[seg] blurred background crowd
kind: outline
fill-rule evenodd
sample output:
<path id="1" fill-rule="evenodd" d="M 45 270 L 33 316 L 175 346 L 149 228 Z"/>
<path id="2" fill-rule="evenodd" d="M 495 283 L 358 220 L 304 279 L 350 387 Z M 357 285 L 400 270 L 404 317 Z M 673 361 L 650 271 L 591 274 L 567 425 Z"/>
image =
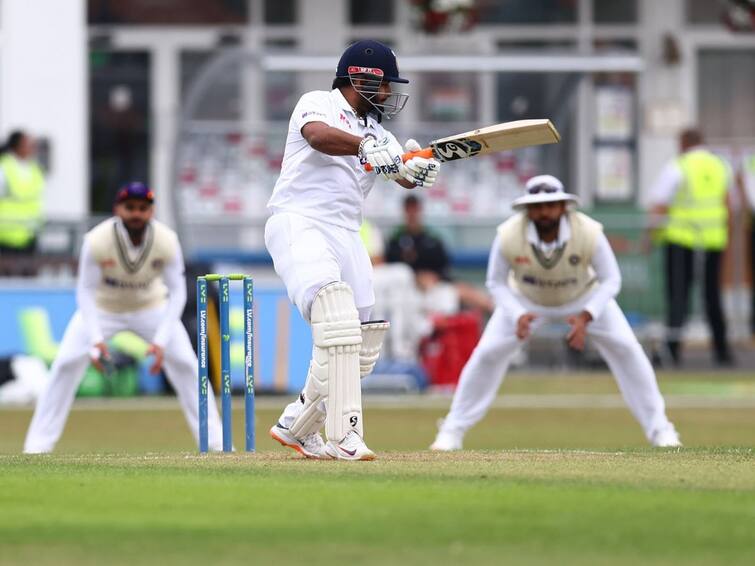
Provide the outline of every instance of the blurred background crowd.
<path id="1" fill-rule="evenodd" d="M 306 325 L 291 308 L 263 245 L 264 206 L 280 168 L 288 116 L 302 92 L 329 88 L 339 53 L 355 39 L 375 38 L 393 47 L 412 96 L 401 116 L 387 126 L 401 139 L 412 137 L 422 142 L 495 123 L 528 118 L 551 118 L 563 137 L 560 143 L 449 164 L 431 190 L 411 192 L 379 182 L 368 199 L 362 237 L 374 261 L 378 313 L 394 323 L 382 363 L 365 388 L 415 391 L 426 387 L 452 388 L 494 305 L 483 286 L 490 243 L 528 177 L 541 173 L 555 174 L 605 228 L 624 276 L 619 302 L 654 362 L 669 367 L 755 367 L 749 341 L 755 329 L 752 286 L 755 190 L 755 3 L 747 0 L 68 0 L 5 0 L 0 3 L 0 137 L 0 308 L 6 316 L 0 330 L 0 402 L 23 402 L 32 399 L 74 307 L 76 257 L 85 231 L 110 214 L 117 187 L 130 180 L 142 180 L 155 189 L 158 218 L 178 230 L 187 262 L 187 284 L 192 298 L 195 274 L 210 272 L 248 272 L 257 282 L 257 380 L 260 391 L 298 391 L 304 380 L 310 340 Z M 690 315 L 681 317 L 665 285 L 672 270 L 654 234 L 665 212 L 659 205 L 665 167 L 685 149 L 684 134 L 721 156 L 728 170 L 726 245 L 713 264 L 705 245 L 692 241 L 684 278 L 704 290 L 683 296 Z M 116 372 L 107 378 L 91 368 L 80 388 L 80 395 L 160 394 L 167 384 L 147 374 L 146 345 L 132 334 L 114 338 Z M 538 336 L 518 365 L 586 368 L 599 363 L 590 350 L 577 356 L 563 344 L 564 328 L 553 326 Z M 668 327 L 676 325 L 684 353 L 667 341 Z M 184 321 L 193 330 L 194 304 L 190 299 Z M 721 303 L 721 317 L 711 316 L 711 294 Z M 240 371 L 243 350 L 238 336 L 234 359 Z M 235 305 L 232 324 L 241 326 L 241 306 Z M 23 390 L 7 387 L 28 378 Z"/>

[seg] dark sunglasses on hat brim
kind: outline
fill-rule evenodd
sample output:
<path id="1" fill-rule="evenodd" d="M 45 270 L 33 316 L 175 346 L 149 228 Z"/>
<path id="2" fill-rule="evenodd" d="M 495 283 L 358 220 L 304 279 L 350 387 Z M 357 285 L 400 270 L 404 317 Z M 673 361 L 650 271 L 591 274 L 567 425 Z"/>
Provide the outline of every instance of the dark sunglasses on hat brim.
<path id="1" fill-rule="evenodd" d="M 527 193 L 532 195 L 542 193 L 546 193 L 550 194 L 560 192 L 560 189 L 551 185 L 545 184 L 539 184 L 534 186 L 527 189 Z"/>

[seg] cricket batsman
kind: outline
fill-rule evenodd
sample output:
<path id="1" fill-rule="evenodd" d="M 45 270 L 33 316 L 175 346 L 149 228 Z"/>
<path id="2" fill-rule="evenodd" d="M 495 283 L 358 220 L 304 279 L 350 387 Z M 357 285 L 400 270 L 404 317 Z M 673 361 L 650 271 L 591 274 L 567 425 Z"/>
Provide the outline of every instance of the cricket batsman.
<path id="1" fill-rule="evenodd" d="M 305 386 L 298 399 L 287 406 L 270 432 L 272 438 L 310 458 L 330 458 L 348 460 L 373 460 L 375 455 L 364 442 L 360 378 L 369 374 L 375 366 L 389 323 L 369 320 L 375 300 L 370 259 L 359 235 L 363 204 L 378 175 L 407 188 L 434 184 L 440 165 L 437 160 L 415 157 L 403 164 L 402 153 L 421 149 L 417 142 L 409 139 L 403 147 L 382 125 L 383 119 L 395 117 L 405 106 L 409 94 L 393 91 L 393 85 L 409 83 L 399 73 L 395 54 L 385 44 L 365 39 L 349 46 L 340 58 L 331 90 L 311 91 L 301 97 L 291 115 L 281 172 L 267 206 L 271 215 L 265 226 L 265 243 L 292 302 L 312 327 L 313 351 Z M 319 434 L 324 422 L 326 426 L 327 445 Z M 365 171 L 365 164 L 371 164 L 373 172 Z"/>
<path id="2" fill-rule="evenodd" d="M 615 300 L 621 285 L 621 276 L 616 259 L 600 224 L 582 213 L 569 209 L 568 205 L 576 202 L 576 196 L 565 192 L 561 182 L 551 175 L 539 175 L 526 182 L 526 194 L 515 200 L 511 206 L 519 212 L 500 225 L 490 253 L 487 275 L 487 286 L 495 300 L 496 308 L 477 346 L 462 372 L 449 413 L 443 421 L 431 449 L 442 451 L 460 450 L 466 432 L 483 418 L 495 397 L 511 361 L 534 331 L 547 321 L 565 321 L 571 326 L 566 338 L 570 347 L 582 351 L 588 335 L 611 370 L 628 406 L 653 447 L 681 447 L 678 434 L 666 415 L 664 400 L 660 393 L 652 366 Z"/>
<path id="3" fill-rule="evenodd" d="M 198 439 L 198 390 L 196 384 L 197 358 L 181 318 L 186 300 L 183 255 L 175 232 L 153 219 L 154 193 L 142 183 L 135 182 L 118 189 L 113 215 L 86 234 L 80 253 L 76 294 L 77 310 L 67 327 L 51 370 L 49 385 L 39 399 L 25 440 L 24 453 L 51 453 L 62 433 L 79 384 L 88 365 L 93 362 L 100 370 L 109 357 L 107 342 L 117 332 L 130 330 L 150 343 L 149 352 L 154 358 L 151 373 L 156 373 L 164 366 L 167 377 L 176 392 L 192 433 Z M 222 431 L 216 404 L 209 404 L 209 445 L 212 450 L 222 450 Z"/>

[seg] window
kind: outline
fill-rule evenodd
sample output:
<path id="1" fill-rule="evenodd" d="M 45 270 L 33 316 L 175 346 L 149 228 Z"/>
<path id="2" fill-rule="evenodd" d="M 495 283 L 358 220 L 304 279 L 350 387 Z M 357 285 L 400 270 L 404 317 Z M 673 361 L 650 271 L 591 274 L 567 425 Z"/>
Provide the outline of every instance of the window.
<path id="1" fill-rule="evenodd" d="M 755 69 L 755 49 L 706 49 L 699 52 L 698 59 L 699 124 L 705 136 L 712 139 L 724 140 L 729 139 L 751 139 L 755 128 L 755 115 L 752 111 L 752 102 L 755 98 L 755 74 L 745 71 Z"/>
<path id="2" fill-rule="evenodd" d="M 281 25 L 291 25 L 296 23 L 297 19 L 297 0 L 265 0 L 264 7 L 264 20 L 266 24 Z"/>
<path id="3" fill-rule="evenodd" d="M 550 173 L 560 178 L 564 183 L 568 183 L 571 177 L 571 167 L 575 160 L 576 146 L 569 142 L 573 130 L 576 126 L 576 119 L 578 75 L 563 73 L 497 73 L 497 122 L 504 122 L 526 119 L 548 118 L 553 122 L 561 135 L 562 143 L 527 148 L 511 153 L 500 154 L 495 157 L 497 170 L 508 187 L 505 197 L 509 199 L 515 197 L 521 189 L 521 180 L 540 173 Z M 579 193 L 580 189 L 575 187 L 572 192 Z"/>
<path id="4" fill-rule="evenodd" d="M 562 23 L 577 23 L 577 0 L 508 0 L 504 2 L 487 0 L 480 3 L 479 14 L 479 24 L 539 24 Z"/>
<path id="5" fill-rule="evenodd" d="M 102 50 L 91 50 L 90 55 L 90 190 L 91 211 L 97 213 L 110 213 L 117 188 L 125 182 L 139 180 L 149 183 L 149 170 L 150 66 L 150 55 L 146 52 L 117 52 Z"/>
<path id="6" fill-rule="evenodd" d="M 208 120 L 231 120 L 238 119 L 241 114 L 241 68 L 238 63 L 231 66 L 215 78 L 212 87 L 203 89 L 203 95 L 191 119 Z M 182 51 L 180 56 L 181 70 L 181 99 L 185 99 L 189 89 L 202 70 L 219 52 L 215 51 Z"/>
<path id="7" fill-rule="evenodd" d="M 88 24 L 173 25 L 246 24 L 248 17 L 248 0 L 88 0 Z M 282 0 L 278 2 L 285 4 Z"/>
<path id="8" fill-rule="evenodd" d="M 616 24 L 629 24 L 637 22 L 637 0 L 593 0 L 593 15 L 595 23 Z"/>
<path id="9" fill-rule="evenodd" d="M 422 75 L 419 100 L 423 100 L 420 113 L 422 121 L 467 121 L 472 122 L 477 120 L 478 98 L 476 80 L 478 75 L 473 73 L 427 73 Z"/>
<path id="10" fill-rule="evenodd" d="M 722 16 L 722 3 L 718 1 L 704 0 L 686 0 L 687 18 L 687 22 L 695 24 L 720 24 Z"/>
<path id="11" fill-rule="evenodd" d="M 349 6 L 350 23 L 360 25 L 390 24 L 394 22 L 394 4 L 393 0 L 350 0 Z"/>

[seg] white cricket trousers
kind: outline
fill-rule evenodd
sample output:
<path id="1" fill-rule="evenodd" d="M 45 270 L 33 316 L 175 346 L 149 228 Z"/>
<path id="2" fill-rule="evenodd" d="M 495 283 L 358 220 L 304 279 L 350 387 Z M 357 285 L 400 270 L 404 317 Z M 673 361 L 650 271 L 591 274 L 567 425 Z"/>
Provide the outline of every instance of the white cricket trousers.
<path id="1" fill-rule="evenodd" d="M 77 310 L 66 328 L 57 356 L 51 368 L 49 385 L 38 400 L 26 438 L 24 448 L 24 453 L 45 453 L 53 450 L 62 433 L 79 385 L 90 362 L 91 342 L 81 314 Z M 193 435 L 198 440 L 198 393 L 197 360 L 188 335 L 182 323 L 178 319 L 165 347 L 163 366 L 167 377 L 174 389 Z M 99 321 L 105 340 L 121 331 L 130 330 L 151 343 L 163 317 L 164 307 L 128 313 L 111 313 L 99 310 Z M 211 450 L 222 450 L 222 432 L 219 415 L 211 389 L 208 416 L 209 446 Z"/>
<path id="2" fill-rule="evenodd" d="M 651 440 L 655 432 L 672 426 L 665 413 L 665 402 L 659 390 L 654 371 L 645 353 L 615 300 L 610 300 L 599 317 L 588 325 L 588 335 L 613 374 L 623 397 L 630 410 L 642 427 L 647 438 Z M 523 344 L 516 336 L 516 321 L 498 307 L 490 319 L 478 344 L 462 372 L 453 399 L 450 411 L 441 427 L 441 432 L 464 433 L 483 418 L 494 399 L 511 362 Z M 566 316 L 580 312 L 585 300 L 578 300 L 568 310 L 561 307 L 551 309 L 523 301 L 525 308 L 538 316 L 530 327 L 533 333 L 548 320 L 564 321 Z"/>
<path id="3" fill-rule="evenodd" d="M 309 323 L 312 303 L 319 290 L 330 283 L 342 281 L 348 284 L 352 290 L 356 307 L 362 322 L 368 321 L 375 302 L 372 265 L 359 233 L 345 228 L 288 212 L 277 212 L 268 219 L 265 228 L 265 244 L 273 260 L 275 270 L 284 283 L 290 300 Z"/>

